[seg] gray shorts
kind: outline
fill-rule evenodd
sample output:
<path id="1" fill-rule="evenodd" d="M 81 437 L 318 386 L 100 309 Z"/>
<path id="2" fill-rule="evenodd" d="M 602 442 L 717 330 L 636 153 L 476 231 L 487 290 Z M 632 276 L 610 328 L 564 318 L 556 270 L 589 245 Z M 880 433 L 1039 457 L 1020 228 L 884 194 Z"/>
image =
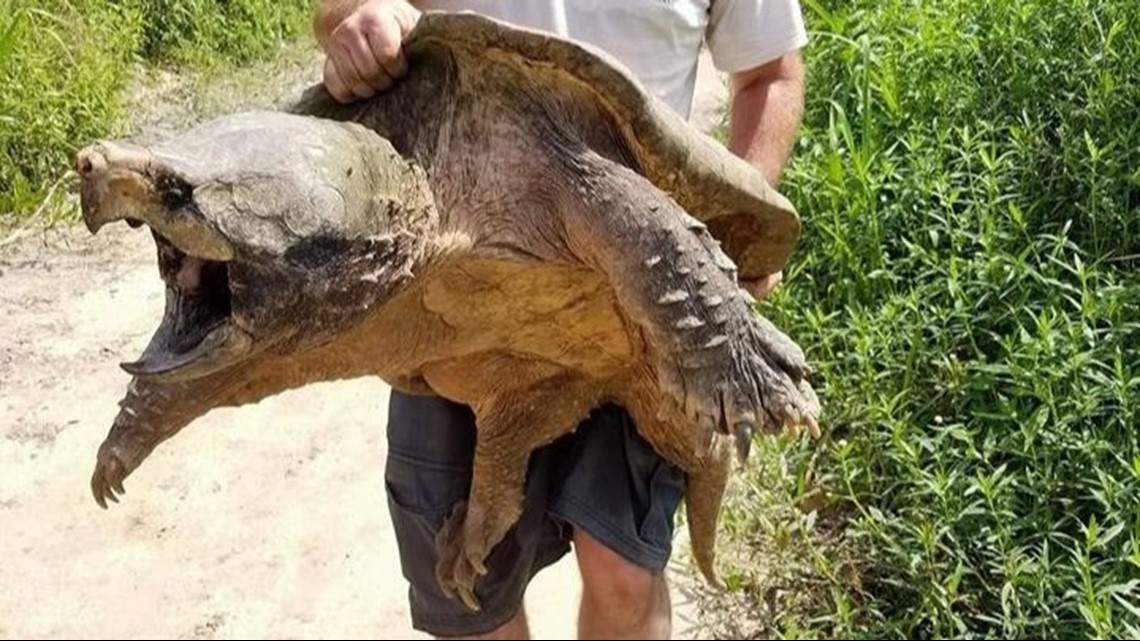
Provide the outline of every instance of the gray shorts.
<path id="1" fill-rule="evenodd" d="M 413 627 L 435 636 L 469 636 L 490 632 L 508 621 L 518 610 L 531 577 L 570 551 L 569 526 L 581 528 L 629 561 L 653 571 L 663 571 L 671 553 L 675 514 L 685 488 L 682 472 L 664 460 L 637 434 L 626 411 L 611 405 L 597 409 L 575 432 L 534 453 L 528 469 L 525 506 L 518 523 L 492 552 L 487 562 L 489 574 L 478 579 L 475 590 L 483 608 L 479 614 L 468 611 L 459 600 L 446 598 L 435 580 L 435 535 L 457 501 L 467 498 L 475 440 L 474 417 L 469 408 L 432 396 L 406 395 L 393 390 L 390 402 L 386 491 L 399 549 L 403 574 L 410 584 L 409 595 Z"/>

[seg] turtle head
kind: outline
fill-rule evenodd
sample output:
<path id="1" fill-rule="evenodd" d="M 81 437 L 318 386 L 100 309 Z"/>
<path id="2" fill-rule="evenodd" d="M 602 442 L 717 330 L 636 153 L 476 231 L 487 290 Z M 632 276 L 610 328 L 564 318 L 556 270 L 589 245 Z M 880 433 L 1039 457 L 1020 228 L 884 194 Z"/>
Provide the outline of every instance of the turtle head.
<path id="1" fill-rule="evenodd" d="M 291 355 L 327 339 L 355 323 L 411 276 L 421 230 L 435 215 L 423 170 L 405 161 L 385 139 L 358 125 L 291 114 L 256 112 L 221 117 L 149 148 L 125 142 L 101 141 L 76 153 L 83 219 L 92 234 L 113 220 L 150 228 L 157 247 L 158 270 L 166 286 L 166 307 L 163 320 L 140 359 L 122 366 L 135 376 L 168 382 L 191 380 L 238 365 L 258 354 Z"/>

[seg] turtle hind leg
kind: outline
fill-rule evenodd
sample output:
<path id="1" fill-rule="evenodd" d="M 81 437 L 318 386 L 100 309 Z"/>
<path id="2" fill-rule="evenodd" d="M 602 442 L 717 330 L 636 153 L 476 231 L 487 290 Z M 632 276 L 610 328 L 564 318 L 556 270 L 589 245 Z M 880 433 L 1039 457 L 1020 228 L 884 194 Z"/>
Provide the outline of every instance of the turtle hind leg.
<path id="1" fill-rule="evenodd" d="M 629 169 L 583 149 L 568 162 L 564 174 L 581 188 L 567 191 L 561 202 L 569 245 L 582 261 L 607 274 L 625 313 L 642 328 L 656 355 L 660 389 L 675 402 L 695 428 L 734 435 L 742 458 L 747 455 L 754 430 L 798 432 L 804 427 L 816 435 L 819 404 L 805 379 L 807 367 L 803 352 L 794 342 L 754 310 L 752 297 L 738 285 L 735 267 L 706 228 L 648 180 Z"/>
<path id="2" fill-rule="evenodd" d="M 472 484 L 468 499 L 455 505 L 451 515 L 437 536 L 436 544 L 439 554 L 435 575 L 443 592 L 450 597 L 459 599 L 473 612 L 482 609 L 475 590 L 476 581 L 488 571 L 486 565 L 491 553 L 516 523 L 522 513 L 526 476 L 531 454 L 536 450 L 571 432 L 587 416 L 597 397 L 592 386 L 569 374 L 561 374 L 541 381 L 525 389 L 498 392 L 495 399 L 472 403 L 476 416 L 477 436 L 473 465 Z"/>

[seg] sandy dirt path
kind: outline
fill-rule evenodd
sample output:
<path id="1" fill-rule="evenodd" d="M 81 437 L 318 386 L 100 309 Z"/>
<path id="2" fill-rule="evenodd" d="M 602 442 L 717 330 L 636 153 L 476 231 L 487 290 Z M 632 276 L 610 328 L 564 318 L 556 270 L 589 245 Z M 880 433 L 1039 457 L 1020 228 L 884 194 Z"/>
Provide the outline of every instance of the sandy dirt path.
<path id="1" fill-rule="evenodd" d="M 103 512 L 93 501 L 87 485 L 97 452 L 129 379 L 117 364 L 140 353 L 161 317 L 163 301 L 149 234 L 114 224 L 93 237 L 79 226 L 33 233 L 0 248 L 0 526 L 0 638 L 424 638 L 408 624 L 406 592 L 383 491 L 387 387 L 373 379 L 310 386 L 245 408 L 214 411 L 159 448 L 127 481 L 124 501 Z M 572 555 L 538 576 L 526 597 L 535 638 L 573 638 L 580 583 Z M 695 121 L 706 126 L 723 100 L 723 86 L 705 60 L 702 68 Z M 675 587 L 675 629 L 678 639 L 687 635 L 689 607 Z M 673 572 L 675 586 L 686 580 L 687 571 Z"/>

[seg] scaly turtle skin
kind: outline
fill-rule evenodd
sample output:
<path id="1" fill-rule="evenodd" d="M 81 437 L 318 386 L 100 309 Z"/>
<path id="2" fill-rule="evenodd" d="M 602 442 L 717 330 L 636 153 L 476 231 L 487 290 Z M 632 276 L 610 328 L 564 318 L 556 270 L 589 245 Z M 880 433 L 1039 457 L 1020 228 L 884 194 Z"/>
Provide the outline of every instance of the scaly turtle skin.
<path id="1" fill-rule="evenodd" d="M 734 449 L 745 460 L 754 430 L 818 434 L 819 403 L 806 379 L 808 369 L 801 348 L 752 309 L 753 300 L 738 286 L 737 264 L 750 279 L 781 269 L 799 233 L 797 214 L 756 170 L 686 123 L 639 85 L 622 66 L 595 49 L 472 14 L 425 13 L 405 44 L 411 71 L 399 84 L 370 100 L 341 106 L 315 86 L 287 113 L 260 112 L 226 115 L 148 149 L 121 142 L 98 142 L 77 154 L 84 220 L 92 232 L 115 219 L 151 228 L 167 293 L 165 317 L 141 358 L 122 366 L 134 376 L 100 453 L 90 486 L 100 506 L 123 492 L 123 480 L 161 443 L 213 408 L 247 404 L 312 382 L 376 375 L 404 392 L 430 392 L 472 406 L 478 427 L 472 490 L 441 532 L 438 578 L 444 589 L 477 610 L 474 585 L 487 556 L 519 516 L 529 453 L 569 432 L 597 405 L 615 401 L 628 409 L 643 437 L 687 474 L 686 502 L 694 554 L 704 575 L 715 584 L 715 527 Z"/>

